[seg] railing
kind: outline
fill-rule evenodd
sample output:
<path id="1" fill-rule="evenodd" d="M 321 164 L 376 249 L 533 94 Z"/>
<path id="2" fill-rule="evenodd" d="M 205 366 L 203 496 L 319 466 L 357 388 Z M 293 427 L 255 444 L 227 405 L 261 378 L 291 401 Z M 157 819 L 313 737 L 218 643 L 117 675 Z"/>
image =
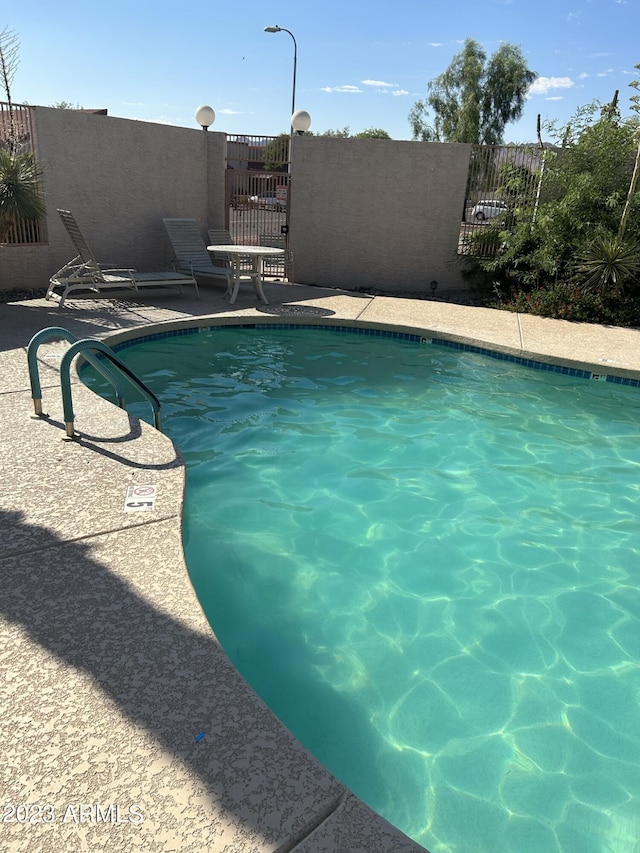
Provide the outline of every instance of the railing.
<path id="1" fill-rule="evenodd" d="M 33 136 L 31 120 L 31 110 L 30 106 L 11 104 L 0 101 L 0 145 L 6 148 L 18 146 L 22 149 L 34 153 Z"/>
<path id="2" fill-rule="evenodd" d="M 10 228 L 6 236 L 6 243 L 11 245 L 18 244 L 37 244 L 46 242 L 45 233 L 45 224 L 44 220 L 27 220 L 21 219 L 14 223 Z"/>
<path id="3" fill-rule="evenodd" d="M 74 438 L 74 417 L 72 401 L 70 370 L 73 359 L 79 354 L 114 387 L 119 407 L 125 409 L 125 378 L 140 391 L 150 404 L 153 412 L 155 429 L 161 430 L 160 402 L 156 396 L 116 355 L 107 345 L 100 341 L 88 338 L 79 340 L 66 329 L 59 327 L 50 327 L 35 334 L 28 345 L 27 356 L 32 396 L 36 416 L 43 416 L 42 405 L 42 396 L 37 359 L 37 351 L 41 343 L 51 338 L 62 338 L 72 344 L 61 359 L 60 372 L 64 418 L 66 434 L 70 438 Z M 119 372 L 113 372 L 104 362 L 105 357 Z M 92 354 L 92 350 L 100 353 L 104 359 L 97 358 Z"/>

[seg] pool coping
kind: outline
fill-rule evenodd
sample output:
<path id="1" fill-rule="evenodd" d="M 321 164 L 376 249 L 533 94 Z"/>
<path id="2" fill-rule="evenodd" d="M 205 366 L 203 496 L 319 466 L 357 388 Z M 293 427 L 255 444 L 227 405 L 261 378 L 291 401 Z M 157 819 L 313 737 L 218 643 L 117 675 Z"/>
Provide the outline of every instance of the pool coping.
<path id="1" fill-rule="evenodd" d="M 2 572 L 13 582 L 0 621 L 4 652 L 0 710 L 3 790 L 13 800 L 57 806 L 54 824 L 9 826 L 9 850 L 60 850 L 84 844 L 94 849 L 108 843 L 120 849 L 179 850 L 223 849 L 267 851 L 423 850 L 373 813 L 315 761 L 273 717 L 233 670 L 204 619 L 187 578 L 181 549 L 181 519 L 185 469 L 170 440 L 73 382 L 79 441 L 64 441 L 56 366 L 65 345 L 44 346 L 41 361 L 46 420 L 33 417 L 26 371 L 25 346 L 31 334 L 48 325 L 72 326 L 114 343 L 137 337 L 150 324 L 167 331 L 190 325 L 280 324 L 246 301 L 231 311 L 216 291 L 208 291 L 203 303 L 177 297 L 153 303 L 73 302 L 68 314 L 39 299 L 0 307 L 0 319 L 7 326 L 6 347 L 0 354 L 2 449 L 10 475 L 3 484 Z M 640 331 L 571 324 L 465 306 L 302 288 L 269 286 L 266 293 L 286 325 L 335 325 L 421 335 L 501 354 L 603 374 L 605 369 L 624 379 L 640 380 Z M 131 806 L 135 797 L 142 801 L 145 822 L 80 820 L 63 822 L 61 809 L 70 804 Z M 128 485 L 153 479 L 159 488 L 154 513 L 123 515 L 122 504 Z M 115 616 L 103 627 L 111 642 L 98 655 L 92 645 L 97 613 L 113 607 L 114 589 L 121 592 L 127 617 Z M 172 639 L 183 654 L 163 659 L 135 625 L 147 621 Z M 42 598 L 29 608 L 24 597 L 36 582 L 58 601 L 58 611 Z M 129 665 L 135 640 L 146 655 L 146 678 Z M 67 606 L 74 621 L 59 631 Z"/>

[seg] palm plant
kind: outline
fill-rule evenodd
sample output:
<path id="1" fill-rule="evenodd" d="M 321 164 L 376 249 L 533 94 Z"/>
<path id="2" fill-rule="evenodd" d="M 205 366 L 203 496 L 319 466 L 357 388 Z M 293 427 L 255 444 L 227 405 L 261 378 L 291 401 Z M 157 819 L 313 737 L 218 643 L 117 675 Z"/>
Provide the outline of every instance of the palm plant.
<path id="1" fill-rule="evenodd" d="M 45 206 L 39 192 L 39 183 L 42 173 L 32 153 L 24 151 L 12 153 L 5 149 L 0 149 L 0 242 L 6 242 L 10 235 L 12 229 L 21 220 L 38 219 L 45 214 Z"/>
<path id="2" fill-rule="evenodd" d="M 627 286 L 635 284 L 640 278 L 640 262 L 639 245 L 612 233 L 600 233 L 592 241 L 585 251 L 579 256 L 574 268 L 574 279 L 586 293 L 606 288 L 611 290 L 620 291 Z"/>

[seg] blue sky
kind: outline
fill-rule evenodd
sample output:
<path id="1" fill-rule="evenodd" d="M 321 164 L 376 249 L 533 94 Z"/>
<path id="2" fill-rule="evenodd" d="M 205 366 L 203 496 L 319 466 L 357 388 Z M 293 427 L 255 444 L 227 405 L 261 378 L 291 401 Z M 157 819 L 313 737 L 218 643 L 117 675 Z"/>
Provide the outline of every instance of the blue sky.
<path id="1" fill-rule="evenodd" d="M 275 2 L 197 0 L 163 3 L 158 0 L 112 0 L 104 3 L 32 0 L 25 4 L 9 4 L 0 25 L 18 34 L 20 60 L 12 85 L 13 100 L 47 106 L 64 100 L 86 108 L 108 108 L 109 115 L 197 128 L 193 113 L 199 104 L 210 104 L 217 114 L 213 129 L 230 133 L 273 135 L 288 130 L 291 108 L 294 42 L 286 32 L 266 34 L 263 27 L 276 24 L 292 31 L 297 43 L 296 107 L 309 111 L 314 132 L 349 126 L 354 133 L 369 127 L 383 127 L 395 140 L 412 138 L 407 116 L 415 101 L 426 96 L 427 82 L 444 70 L 467 37 L 475 38 L 490 55 L 503 41 L 521 45 L 530 68 L 539 75 L 528 97 L 523 119 L 507 128 L 506 141 L 534 141 L 537 115 L 564 123 L 578 107 L 595 99 L 608 102 L 618 88 L 623 113 L 628 112 L 631 81 L 640 77 L 635 65 L 640 62 L 640 0 L 434 0 L 398 0 L 384 3 L 374 0 L 282 0 Z"/>

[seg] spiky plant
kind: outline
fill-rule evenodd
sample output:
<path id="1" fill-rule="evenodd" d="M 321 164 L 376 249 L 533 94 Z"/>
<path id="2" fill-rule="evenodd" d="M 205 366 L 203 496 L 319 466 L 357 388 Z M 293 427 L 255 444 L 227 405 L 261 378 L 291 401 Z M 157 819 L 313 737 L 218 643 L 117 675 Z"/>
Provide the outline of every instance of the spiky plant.
<path id="1" fill-rule="evenodd" d="M 574 281 L 586 292 L 605 289 L 620 291 L 624 288 L 637 283 L 640 279 L 640 248 L 638 244 L 609 233 L 603 233 L 596 236 L 585 251 L 579 256 L 574 268 Z"/>
<path id="2" fill-rule="evenodd" d="M 17 152 L 13 154 L 6 150 L 0 148 L 0 242 L 6 241 L 13 226 L 21 219 L 37 219 L 45 215 L 45 206 L 39 191 L 39 182 L 41 178 L 41 171 L 31 152 Z"/>

